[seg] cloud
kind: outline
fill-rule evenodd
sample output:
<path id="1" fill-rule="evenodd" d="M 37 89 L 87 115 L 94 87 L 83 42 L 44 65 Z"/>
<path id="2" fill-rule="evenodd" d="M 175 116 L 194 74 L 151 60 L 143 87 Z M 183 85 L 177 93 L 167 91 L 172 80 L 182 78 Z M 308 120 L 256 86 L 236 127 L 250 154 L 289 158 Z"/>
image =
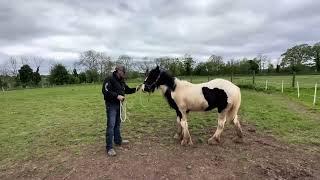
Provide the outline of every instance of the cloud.
<path id="1" fill-rule="evenodd" d="M 222 55 L 225 59 L 247 57 L 254 57 L 261 52 L 273 59 L 277 59 L 286 49 L 300 43 L 308 43 L 312 44 L 319 41 L 320 23 L 320 2 L 315 0 L 296 1 L 290 0 L 251 1 L 247 0 L 243 1 L 211 1 L 207 0 L 191 1 L 166 0 L 154 1 L 141 0 L 135 1 L 102 1 L 98 0 L 86 1 L 79 1 L 73 0 L 67 1 L 41 0 L 19 1 L 2 0 L 0 4 L 0 64 L 7 56 L 30 55 L 48 57 L 66 61 L 77 59 L 80 52 L 91 49 L 105 52 L 113 57 L 123 54 L 139 57 L 148 56 L 153 57 L 170 55 L 175 56 L 181 56 L 188 53 L 199 59 L 208 57 L 212 54 Z"/>

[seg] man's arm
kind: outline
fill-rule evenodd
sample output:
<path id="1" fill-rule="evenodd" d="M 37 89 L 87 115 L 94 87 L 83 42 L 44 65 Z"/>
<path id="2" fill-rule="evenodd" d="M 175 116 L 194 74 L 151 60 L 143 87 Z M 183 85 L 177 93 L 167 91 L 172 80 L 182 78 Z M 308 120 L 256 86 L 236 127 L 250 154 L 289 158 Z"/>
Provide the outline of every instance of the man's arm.
<path id="1" fill-rule="evenodd" d="M 139 90 L 139 89 L 141 85 L 140 85 L 135 88 L 130 88 L 126 83 L 125 86 L 125 94 L 130 94 L 134 93 Z"/>

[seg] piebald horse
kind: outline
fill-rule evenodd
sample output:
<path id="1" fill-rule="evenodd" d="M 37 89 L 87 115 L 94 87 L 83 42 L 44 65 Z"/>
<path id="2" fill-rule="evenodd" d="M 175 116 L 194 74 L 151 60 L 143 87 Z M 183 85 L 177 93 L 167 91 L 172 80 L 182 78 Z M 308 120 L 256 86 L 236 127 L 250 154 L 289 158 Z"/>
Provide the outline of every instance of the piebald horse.
<path id="1" fill-rule="evenodd" d="M 154 92 L 155 88 L 160 88 L 163 94 L 170 106 L 172 108 L 176 111 L 177 117 L 177 132 L 174 137 L 181 139 L 181 145 L 192 145 L 193 143 L 188 129 L 187 114 L 190 111 L 208 111 L 217 108 L 218 110 L 218 125 L 216 130 L 212 137 L 208 140 L 208 144 L 215 144 L 220 142 L 220 136 L 223 130 L 226 121 L 233 121 L 238 137 L 236 140 L 241 142 L 243 137 L 242 129 L 238 119 L 238 115 L 237 115 L 241 102 L 241 97 L 240 88 L 235 85 L 231 82 L 223 79 L 216 79 L 200 84 L 194 84 L 177 78 L 162 70 L 158 66 L 151 70 L 147 76 L 141 88 L 143 92 Z"/>

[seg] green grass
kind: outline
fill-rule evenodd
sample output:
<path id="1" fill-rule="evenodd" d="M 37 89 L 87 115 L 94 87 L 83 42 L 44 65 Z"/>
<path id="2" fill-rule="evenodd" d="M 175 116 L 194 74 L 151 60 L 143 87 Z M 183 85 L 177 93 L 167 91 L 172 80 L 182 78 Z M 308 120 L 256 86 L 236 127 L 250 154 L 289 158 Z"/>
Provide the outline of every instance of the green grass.
<path id="1" fill-rule="evenodd" d="M 320 114 L 316 112 L 313 116 L 309 114 L 315 113 L 310 109 L 305 107 L 289 99 L 278 94 L 267 94 L 259 92 L 253 91 L 244 91 L 242 99 L 243 99 L 242 108 L 241 114 L 247 121 L 257 125 L 259 129 L 266 130 L 271 130 L 273 134 L 280 139 L 294 143 L 311 144 L 315 144 L 320 145 L 320 133 L 319 129 L 320 125 L 320 118 L 317 118 L 316 114 Z"/>
<path id="2" fill-rule="evenodd" d="M 80 152 L 82 147 L 92 143 L 104 143 L 105 123 L 105 109 L 100 85 L 88 85 L 81 86 L 46 88 L 11 91 L 0 93 L 0 161 L 3 166 L 17 161 L 41 158 L 48 159 L 66 150 L 76 153 Z M 270 94 L 260 93 L 250 90 L 242 90 L 243 102 L 241 109 L 241 114 L 242 118 L 251 123 L 256 124 L 259 129 L 272 131 L 276 136 L 285 141 L 295 143 L 316 144 L 320 145 L 320 120 L 313 119 L 305 113 L 300 113 L 287 106 L 288 103 L 296 103 L 278 94 Z M 158 91 L 151 95 L 142 94 L 142 105 L 140 101 L 140 94 L 127 95 L 127 108 L 129 120 L 123 124 L 123 134 L 132 139 L 146 138 L 155 136 L 163 141 L 172 142 L 175 129 L 175 112 L 169 107 L 164 99 Z M 216 126 L 217 113 L 209 112 L 203 113 L 190 113 L 189 127 L 193 137 L 196 141 L 203 142 L 211 135 L 208 131 Z M 128 85 L 135 87 L 136 83 Z"/>

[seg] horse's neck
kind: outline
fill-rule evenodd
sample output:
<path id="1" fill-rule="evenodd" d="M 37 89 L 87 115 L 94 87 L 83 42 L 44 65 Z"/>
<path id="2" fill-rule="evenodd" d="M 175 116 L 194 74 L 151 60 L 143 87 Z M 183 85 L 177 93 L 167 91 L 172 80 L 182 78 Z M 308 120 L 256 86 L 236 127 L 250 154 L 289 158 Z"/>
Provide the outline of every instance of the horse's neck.
<path id="1" fill-rule="evenodd" d="M 193 86 L 194 84 L 191 83 L 187 81 L 178 79 L 176 78 L 175 82 L 176 86 L 176 88 L 180 89 L 181 88 L 185 88 Z"/>
<path id="2" fill-rule="evenodd" d="M 174 78 L 174 84 L 175 88 L 173 89 L 171 89 L 168 85 L 164 84 L 166 85 L 160 85 L 160 88 L 163 93 L 165 93 L 169 87 L 171 91 L 175 91 L 176 89 L 185 88 L 192 86 L 193 86 L 193 84 L 187 81 L 181 80 L 175 77 Z"/>

